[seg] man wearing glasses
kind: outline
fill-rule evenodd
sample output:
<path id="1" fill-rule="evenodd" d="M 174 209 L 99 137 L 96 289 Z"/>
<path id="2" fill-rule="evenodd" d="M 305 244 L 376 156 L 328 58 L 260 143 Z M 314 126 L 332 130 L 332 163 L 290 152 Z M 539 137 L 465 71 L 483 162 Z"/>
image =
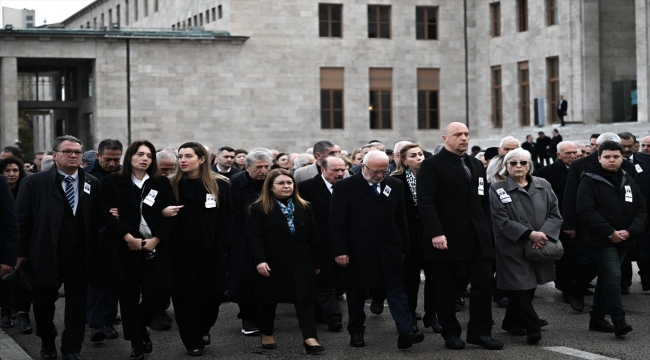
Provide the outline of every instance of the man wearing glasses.
<path id="1" fill-rule="evenodd" d="M 52 359 L 57 357 L 55 342 L 57 331 L 53 323 L 57 293 L 61 283 L 65 282 L 65 328 L 62 333 L 61 350 L 64 359 L 82 359 L 79 355 L 84 340 L 87 281 L 94 262 L 91 255 L 97 254 L 99 183 L 96 178 L 80 169 L 84 147 L 80 140 L 72 136 L 66 135 L 55 139 L 52 153 L 55 165 L 47 171 L 42 171 L 24 179 L 19 191 L 16 204 L 20 231 L 20 250 L 16 268 L 27 266 L 33 288 L 33 302 L 37 336 L 41 338 L 41 358 Z"/>
<path id="2" fill-rule="evenodd" d="M 388 176 L 389 170 L 389 158 L 383 151 L 374 150 L 365 155 L 361 171 L 354 176 L 340 180 L 334 186 L 331 202 L 330 225 L 330 237 L 333 255 L 337 264 L 343 268 L 341 276 L 346 291 L 349 321 L 347 329 L 351 337 L 350 345 L 354 347 L 365 347 L 364 331 L 365 315 L 364 309 L 365 297 L 368 288 L 384 288 L 391 313 L 396 323 L 399 335 L 397 345 L 399 349 L 405 349 L 424 340 L 424 335 L 415 327 L 407 301 L 403 280 L 403 256 L 409 253 L 408 229 L 403 199 L 402 181 Z"/>

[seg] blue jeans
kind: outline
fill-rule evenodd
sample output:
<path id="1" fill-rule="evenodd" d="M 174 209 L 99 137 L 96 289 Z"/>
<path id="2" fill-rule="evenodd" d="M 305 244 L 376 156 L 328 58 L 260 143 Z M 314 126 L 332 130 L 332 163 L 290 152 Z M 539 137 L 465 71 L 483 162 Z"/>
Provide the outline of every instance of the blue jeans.
<path id="1" fill-rule="evenodd" d="M 608 246 L 594 249 L 598 266 L 598 279 L 595 291 L 592 308 L 590 315 L 592 319 L 603 319 L 606 314 L 610 314 L 613 323 L 625 321 L 625 313 L 622 306 L 621 285 L 621 264 L 627 252 L 627 247 L 615 246 Z"/>

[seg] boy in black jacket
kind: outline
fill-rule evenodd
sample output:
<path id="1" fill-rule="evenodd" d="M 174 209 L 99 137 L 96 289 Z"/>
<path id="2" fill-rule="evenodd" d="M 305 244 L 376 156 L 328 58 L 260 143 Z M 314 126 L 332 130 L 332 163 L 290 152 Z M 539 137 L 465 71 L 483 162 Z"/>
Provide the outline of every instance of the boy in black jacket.
<path id="1" fill-rule="evenodd" d="M 623 159 L 621 144 L 607 140 L 599 148 L 599 164 L 585 164 L 577 194 L 576 208 L 580 227 L 585 229 L 585 239 L 587 246 L 594 249 L 598 266 L 598 280 L 594 297 L 589 328 L 596 331 L 615 333 L 618 338 L 632 331 L 632 326 L 625 321 L 625 313 L 622 307 L 622 299 L 620 290 L 621 274 L 620 267 L 629 246 L 634 246 L 635 237 L 644 230 L 647 217 L 645 201 L 637 185 L 621 167 Z M 614 326 L 604 319 L 606 312 L 610 314 Z"/>

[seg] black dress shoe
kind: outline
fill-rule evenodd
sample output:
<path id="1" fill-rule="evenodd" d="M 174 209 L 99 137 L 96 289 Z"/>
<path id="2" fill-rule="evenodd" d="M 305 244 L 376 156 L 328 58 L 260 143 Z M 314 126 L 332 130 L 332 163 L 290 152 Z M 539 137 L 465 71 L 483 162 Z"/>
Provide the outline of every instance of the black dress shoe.
<path id="1" fill-rule="evenodd" d="M 422 316 L 421 314 L 416 312 L 415 314 L 415 318 L 417 321 L 421 321 L 422 320 Z"/>
<path id="2" fill-rule="evenodd" d="M 5 312 L 2 312 L 1 317 L 1 324 L 2 328 L 12 328 L 14 327 L 14 323 L 12 318 L 10 314 Z"/>
<path id="3" fill-rule="evenodd" d="M 303 341 L 303 346 L 305 349 L 307 354 L 310 355 L 314 353 L 322 352 L 324 351 L 324 347 L 320 345 L 309 345 Z"/>
<path id="4" fill-rule="evenodd" d="M 470 292 L 466 289 L 460 293 L 460 296 L 464 298 L 469 298 L 470 296 Z"/>
<path id="5" fill-rule="evenodd" d="M 102 329 L 106 337 L 106 339 L 117 339 L 119 336 L 119 334 L 115 328 L 111 325 L 104 325 Z"/>
<path id="6" fill-rule="evenodd" d="M 594 295 L 594 291 L 588 289 L 585 293 L 585 295 L 592 296 Z"/>
<path id="7" fill-rule="evenodd" d="M 328 324 L 328 331 L 333 332 L 337 332 L 341 331 L 343 327 L 341 321 L 336 320 Z"/>
<path id="8" fill-rule="evenodd" d="M 195 349 L 187 349 L 187 354 L 190 356 L 202 356 L 203 354 L 203 348 L 197 348 Z"/>
<path id="9" fill-rule="evenodd" d="M 56 349 L 54 340 L 50 340 L 52 341 L 43 341 L 41 346 L 40 353 L 41 357 L 46 360 L 55 359 L 57 358 L 57 351 Z"/>
<path id="10" fill-rule="evenodd" d="M 65 293 L 61 291 L 59 291 L 58 290 L 57 295 L 59 298 L 64 297 L 65 297 Z"/>
<path id="11" fill-rule="evenodd" d="M 413 344 L 420 343 L 424 340 L 424 334 L 418 330 L 414 331 L 410 331 L 399 335 L 398 340 L 398 349 L 405 349 L 410 348 Z"/>
<path id="12" fill-rule="evenodd" d="M 628 286 L 621 286 L 621 294 L 624 295 L 629 295 L 630 293 L 630 287 Z"/>
<path id="13" fill-rule="evenodd" d="M 633 330 L 632 326 L 626 322 L 625 321 L 621 321 L 614 324 L 614 333 L 616 337 L 622 337 Z"/>
<path id="14" fill-rule="evenodd" d="M 539 333 L 535 333 L 531 334 L 528 334 L 526 337 L 526 342 L 530 345 L 534 345 L 540 342 L 542 338 L 541 334 Z"/>
<path id="15" fill-rule="evenodd" d="M 113 321 L 114 326 L 116 324 L 121 324 L 122 322 L 122 320 L 120 316 L 118 315 L 117 314 L 114 320 Z"/>
<path id="16" fill-rule="evenodd" d="M 565 293 L 563 293 L 562 298 L 563 296 L 563 301 L 568 304 L 570 304 L 571 300 L 571 296 Z"/>
<path id="17" fill-rule="evenodd" d="M 583 298 L 571 297 L 570 305 L 573 310 L 578 312 L 582 312 L 584 309 L 585 303 L 584 305 L 584 300 Z"/>
<path id="18" fill-rule="evenodd" d="M 548 321 L 545 319 L 541 319 L 540 317 L 539 321 L 540 327 L 544 327 L 549 325 Z"/>
<path id="19" fill-rule="evenodd" d="M 91 334 L 90 338 L 91 342 L 99 342 L 103 341 L 106 337 L 106 335 L 103 330 L 103 327 L 99 326 L 101 327 L 96 327 L 92 328 Z"/>
<path id="20" fill-rule="evenodd" d="M 363 347 L 367 344 L 365 344 L 364 336 L 364 332 L 363 331 L 356 334 L 351 335 L 350 342 L 350 346 L 355 347 Z"/>
<path id="21" fill-rule="evenodd" d="M 459 312 L 461 311 L 461 307 L 457 304 L 455 304 L 455 312 Z"/>
<path id="22" fill-rule="evenodd" d="M 153 345 L 152 340 L 148 337 L 150 336 L 145 336 L 142 341 L 142 352 L 147 354 L 151 353 L 153 349 Z"/>
<path id="23" fill-rule="evenodd" d="M 149 326 L 151 329 L 159 331 L 166 331 L 171 329 L 171 325 L 169 321 L 168 321 L 166 317 L 166 313 L 164 311 L 156 315 Z"/>
<path id="24" fill-rule="evenodd" d="M 76 353 L 73 353 L 69 354 L 62 356 L 62 359 L 67 360 L 83 360 L 83 358 L 79 355 L 81 354 Z"/>
<path id="25" fill-rule="evenodd" d="M 588 286 L 588 288 L 591 288 L 592 289 L 596 287 L 596 284 L 594 282 L 590 282 Z"/>
<path id="26" fill-rule="evenodd" d="M 463 342 L 463 340 L 458 337 L 450 337 L 445 339 L 445 346 L 449 349 L 455 350 L 464 349 L 465 347 L 465 342 Z"/>
<path id="27" fill-rule="evenodd" d="M 370 308 L 371 313 L 372 313 L 376 315 L 380 315 L 383 313 L 384 309 L 384 304 L 379 302 L 371 301 Z"/>
<path id="28" fill-rule="evenodd" d="M 497 304 L 498 307 L 503 308 L 507 308 L 509 303 L 509 299 L 506 297 L 493 297 L 493 301 Z"/>
<path id="29" fill-rule="evenodd" d="M 500 341 L 492 338 L 489 336 L 477 336 L 467 335 L 466 339 L 467 343 L 481 346 L 486 349 L 493 350 L 497 350 L 502 349 L 504 344 Z"/>
<path id="30" fill-rule="evenodd" d="M 130 355 L 129 360 L 142 360 L 144 359 L 144 355 L 141 347 L 134 347 L 136 348 L 132 348 L 132 351 Z"/>
<path id="31" fill-rule="evenodd" d="M 29 314 L 27 313 L 19 313 L 18 316 L 19 328 L 21 333 L 24 334 L 31 334 L 33 329 L 32 330 Z"/>
<path id="32" fill-rule="evenodd" d="M 604 319 L 590 319 L 589 326 L 589 330 L 607 333 L 614 333 L 614 326 Z"/>
<path id="33" fill-rule="evenodd" d="M 459 306 L 465 306 L 465 299 L 461 296 L 460 296 L 456 298 L 456 304 Z"/>
<path id="34" fill-rule="evenodd" d="M 438 320 L 436 316 L 435 315 L 433 316 L 424 316 L 423 319 L 423 324 L 425 328 L 427 328 L 431 327 L 435 334 L 436 333 L 441 333 L 442 331 L 442 326 L 440 325 Z"/>
<path id="35" fill-rule="evenodd" d="M 502 329 L 512 335 L 517 336 L 525 336 L 526 334 L 526 330 L 522 327 L 510 327 L 502 326 Z"/>

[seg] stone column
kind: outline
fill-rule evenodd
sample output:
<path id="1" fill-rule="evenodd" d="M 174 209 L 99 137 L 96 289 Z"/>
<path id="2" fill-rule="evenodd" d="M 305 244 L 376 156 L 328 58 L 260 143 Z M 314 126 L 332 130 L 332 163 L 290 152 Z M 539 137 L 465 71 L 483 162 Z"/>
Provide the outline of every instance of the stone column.
<path id="1" fill-rule="evenodd" d="M 638 114 L 638 122 L 648 122 L 650 111 L 649 101 L 650 83 L 650 73 L 648 69 L 650 62 L 650 4 L 645 0 L 636 0 L 635 19 L 636 17 L 636 55 L 637 77 L 637 92 Z"/>
<path id="2" fill-rule="evenodd" d="M 2 146 L 13 145 L 18 136 L 18 125 L 17 70 L 17 59 L 10 57 L 0 58 L 0 143 Z"/>
<path id="3" fill-rule="evenodd" d="M 582 85 L 579 92 L 582 97 L 581 101 L 582 105 L 582 119 L 584 124 L 597 124 L 601 122 L 600 81 L 599 14 L 599 0 L 585 0 L 580 4 L 574 4 L 582 7 L 579 11 L 580 17 L 577 13 L 575 18 L 582 18 L 581 27 L 578 31 L 577 46 L 572 47 L 573 53 L 571 58 L 582 59 L 582 64 L 574 63 L 573 71 L 581 69 L 581 77 L 580 81 Z M 579 69 L 575 69 L 576 65 Z"/>

